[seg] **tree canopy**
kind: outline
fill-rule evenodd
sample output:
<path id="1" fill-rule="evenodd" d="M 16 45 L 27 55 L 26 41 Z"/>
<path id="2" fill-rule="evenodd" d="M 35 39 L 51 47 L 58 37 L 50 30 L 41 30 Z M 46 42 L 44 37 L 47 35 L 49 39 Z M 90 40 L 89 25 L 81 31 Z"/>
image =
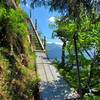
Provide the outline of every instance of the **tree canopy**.
<path id="1" fill-rule="evenodd" d="M 67 54 L 65 59 L 66 59 L 65 69 L 61 64 L 59 65 L 58 66 L 58 70 L 59 68 L 61 74 L 62 74 L 68 82 L 69 79 L 69 81 L 72 86 L 73 87 L 77 89 L 79 88 L 77 82 L 77 76 L 76 61 L 74 47 L 75 46 L 74 43 L 75 42 L 73 39 L 74 35 L 77 34 L 77 47 L 79 64 L 80 76 L 80 80 L 82 95 L 84 95 L 90 91 L 92 89 L 96 89 L 98 92 L 99 94 L 100 80 L 99 81 L 100 74 L 97 72 L 100 72 L 98 60 L 100 49 L 100 33 L 100 15 L 96 13 L 96 3 L 98 2 L 92 2 L 91 0 L 85 1 L 87 0 L 72 0 L 70 1 L 66 0 L 62 0 L 59 2 L 55 1 L 57 0 L 53 0 L 52 3 L 55 4 L 51 6 L 52 8 L 52 10 L 57 10 L 62 12 L 62 14 L 64 10 L 64 13 L 62 17 L 55 22 L 56 26 L 55 30 L 54 31 L 55 35 L 60 38 L 61 40 L 63 36 L 67 40 L 66 49 L 65 47 Z M 59 5 L 58 7 L 58 3 L 62 6 L 62 8 L 61 9 Z M 67 13 L 66 14 L 66 9 L 67 9 Z M 64 6 L 62 5 L 67 5 L 65 6 Z M 64 70 L 61 69 L 63 68 Z M 61 3 L 62 2 L 64 3 Z"/>

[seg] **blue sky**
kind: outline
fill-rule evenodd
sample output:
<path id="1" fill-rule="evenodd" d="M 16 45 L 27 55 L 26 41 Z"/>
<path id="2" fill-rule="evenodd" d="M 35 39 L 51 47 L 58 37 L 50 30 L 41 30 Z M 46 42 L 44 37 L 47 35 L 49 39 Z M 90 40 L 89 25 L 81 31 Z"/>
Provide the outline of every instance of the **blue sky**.
<path id="1" fill-rule="evenodd" d="M 37 25 L 38 23 L 37 27 L 38 25 L 38 31 L 43 33 L 43 36 L 46 36 L 48 42 L 51 43 L 49 42 L 57 43 L 61 44 L 61 41 L 58 39 L 53 39 L 51 38 L 53 30 L 53 28 L 52 30 L 49 26 L 50 21 L 53 21 L 54 20 L 54 16 L 58 16 L 61 15 L 57 12 L 51 12 L 50 13 L 49 8 L 41 7 L 36 7 L 38 8 L 34 8 L 32 11 L 32 19 L 34 23 L 35 19 L 37 19 Z M 23 5 L 21 4 L 22 7 L 25 12 L 29 15 L 30 11 L 30 7 L 28 5 L 30 4 L 26 5 Z"/>

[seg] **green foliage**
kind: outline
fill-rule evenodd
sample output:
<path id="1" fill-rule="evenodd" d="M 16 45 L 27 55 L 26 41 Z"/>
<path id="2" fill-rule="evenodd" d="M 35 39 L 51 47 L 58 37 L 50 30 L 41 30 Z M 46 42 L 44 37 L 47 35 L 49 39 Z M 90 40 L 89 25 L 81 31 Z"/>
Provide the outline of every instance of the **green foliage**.
<path id="1" fill-rule="evenodd" d="M 86 100 L 92 100 L 90 99 L 99 100 L 100 98 L 99 96 L 89 95 L 90 96 L 87 95 L 85 96 Z"/>
<path id="2" fill-rule="evenodd" d="M 0 37 L 1 37 L 0 41 L 1 45 L 5 45 L 6 47 L 10 47 L 12 44 L 13 48 L 14 46 L 17 51 L 18 49 L 16 48 L 23 48 L 22 43 L 24 42 L 22 42 L 28 34 L 27 25 L 28 24 L 24 23 L 26 17 L 26 13 L 25 15 L 21 10 L 22 9 L 19 9 L 16 11 L 13 9 L 12 8 L 8 10 L 3 7 L 0 9 L 1 10 L 0 13 L 1 11 L 0 16 L 0 24 L 1 22 L 0 27 Z M 19 44 L 17 43 L 20 42 Z M 17 52 L 19 52 L 18 50 Z"/>
<path id="3" fill-rule="evenodd" d="M 32 62 L 29 62 L 29 67 L 27 68 L 21 64 L 21 62 L 18 56 L 14 55 L 13 56 L 9 55 L 8 51 L 9 51 L 8 49 L 4 48 L 0 48 L 0 79 L 1 77 L 0 84 L 0 94 L 2 94 L 2 95 L 1 99 L 2 98 L 9 100 L 22 100 L 22 99 L 26 100 L 27 98 L 32 96 L 37 89 L 37 85 L 39 81 L 39 79 L 40 78 L 36 77 L 36 74 L 34 70 L 34 65 L 33 68 L 30 68 L 30 64 L 33 65 L 33 60 L 34 60 L 32 56 L 31 60 L 32 58 Z M 34 56 L 31 51 L 31 53 L 28 55 L 33 56 Z"/>
<path id="4" fill-rule="evenodd" d="M 37 85 L 39 81 L 39 79 L 36 74 L 35 69 L 35 55 L 32 51 L 28 37 L 29 35 L 28 30 L 28 26 L 26 22 L 27 21 L 27 17 L 25 13 L 19 8 L 16 10 L 15 10 L 12 8 L 6 9 L 5 6 L 0 7 L 0 80 L 0 100 L 2 99 L 5 100 L 26 100 L 32 96 L 33 96 L 35 92 L 37 89 Z M 10 52 L 11 46 L 10 48 L 11 44 L 13 48 L 13 53 L 12 56 Z M 25 60 L 25 63 L 27 63 L 27 66 L 24 66 L 26 65 L 22 63 L 23 59 Z M 22 57 L 23 54 L 24 58 Z"/>
<path id="5" fill-rule="evenodd" d="M 72 29 L 76 29 L 74 24 L 71 24 L 71 22 L 67 23 L 64 22 L 59 19 L 58 18 L 54 24 L 55 25 L 55 29 L 53 33 L 53 35 L 58 37 L 63 41 L 68 41 L 68 39 L 70 38 L 70 34 L 71 36 L 73 32 L 70 32 L 74 30 Z M 69 31 L 69 29 L 70 29 L 70 30 Z"/>
<path id="6" fill-rule="evenodd" d="M 78 46 L 78 56 L 80 69 L 81 83 L 82 88 L 88 89 L 87 88 L 88 86 L 95 89 L 99 90 L 100 84 L 99 76 L 100 77 L 99 71 L 100 72 L 98 63 L 97 62 L 97 56 L 99 56 L 98 53 L 100 46 L 99 47 L 100 41 L 100 25 L 99 27 L 100 22 L 94 22 L 95 18 L 94 20 L 89 16 L 87 16 L 82 13 L 80 13 L 84 15 L 82 15 L 81 19 L 75 20 L 68 18 L 66 18 L 63 22 L 62 19 L 63 17 L 55 23 L 57 27 L 57 30 L 55 31 L 57 35 L 56 36 L 61 38 L 61 37 L 66 35 L 66 38 L 67 42 L 65 50 L 66 50 L 66 64 L 64 68 L 62 65 L 58 64 L 56 66 L 58 65 L 58 67 L 57 67 L 61 75 L 64 76 L 65 80 L 68 81 L 69 81 L 70 85 L 76 89 L 77 91 L 78 87 L 77 80 L 78 80 L 76 62 L 75 54 L 74 49 L 74 44 L 73 37 L 76 32 L 78 35 L 77 48 Z M 98 19 L 100 17 L 97 15 L 94 16 Z M 60 34 L 57 33 L 59 32 Z"/>
<path id="7" fill-rule="evenodd" d="M 44 0 L 32 0 L 32 5 L 36 7 L 39 6 L 49 6 L 51 12 L 52 11 L 57 11 L 64 15 L 68 15 L 73 18 L 77 17 L 79 14 L 80 13 L 82 12 L 79 10 L 83 8 L 84 10 L 83 9 L 84 13 L 88 14 L 91 14 L 92 10 L 94 10 L 95 6 L 94 7 L 94 2 L 90 0 L 86 1 L 86 0 L 77 1 L 79 0 L 74 1 L 72 0 L 59 0 L 61 1 L 55 0 L 46 0 L 48 1 Z M 26 1 L 27 3 L 27 0 L 23 0 Z"/>

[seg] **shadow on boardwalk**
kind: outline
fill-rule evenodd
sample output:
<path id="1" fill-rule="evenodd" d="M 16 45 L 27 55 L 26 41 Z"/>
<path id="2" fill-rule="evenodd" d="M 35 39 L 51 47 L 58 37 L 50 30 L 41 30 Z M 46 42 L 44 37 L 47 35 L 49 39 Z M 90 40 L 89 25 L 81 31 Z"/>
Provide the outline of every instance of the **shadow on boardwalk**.
<path id="1" fill-rule="evenodd" d="M 37 72 L 40 77 L 41 80 L 39 85 L 39 89 L 41 100 L 67 100 L 71 98 L 72 98 L 76 97 L 72 95 L 71 96 L 72 92 L 70 88 L 70 86 L 59 73 L 58 71 L 51 63 L 47 58 L 46 54 L 43 52 L 36 52 L 36 56 L 37 56 L 36 60 Z M 71 99 L 74 100 L 76 99 Z"/>
<path id="2" fill-rule="evenodd" d="M 45 100 L 66 100 L 71 91 L 69 85 L 64 81 L 62 77 L 59 77 L 59 80 L 58 80 L 51 82 L 43 82 L 39 83 L 42 84 L 41 87 L 40 93 L 42 96 L 42 98 L 40 99 Z"/>

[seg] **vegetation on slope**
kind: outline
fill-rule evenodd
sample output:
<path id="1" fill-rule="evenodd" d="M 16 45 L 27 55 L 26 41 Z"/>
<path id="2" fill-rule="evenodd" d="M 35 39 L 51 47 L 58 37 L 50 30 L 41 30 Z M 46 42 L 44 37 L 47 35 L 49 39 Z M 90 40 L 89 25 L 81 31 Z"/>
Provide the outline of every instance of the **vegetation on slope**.
<path id="1" fill-rule="evenodd" d="M 29 40 L 29 36 L 28 27 L 26 23 L 26 16 L 19 7 L 16 11 L 12 7 L 8 7 L 3 4 L 5 3 L 1 1 L 0 4 L 0 100 L 26 100 L 32 97 L 36 93 L 37 89 L 36 87 L 39 80 L 38 79 L 36 75 L 35 68 L 35 55 L 32 51 L 31 46 L 31 44 Z"/>
<path id="2" fill-rule="evenodd" d="M 56 36 L 60 39 L 62 40 L 62 38 L 67 40 L 65 41 L 67 41 L 65 46 L 63 50 L 62 48 L 62 52 L 64 49 L 64 57 L 62 54 L 63 59 L 65 60 L 65 64 L 60 63 L 56 62 L 58 63 L 56 65 L 59 71 L 65 79 L 67 81 L 70 83 L 71 87 L 74 87 L 80 94 L 79 90 L 79 86 L 78 81 L 79 76 L 76 74 L 78 73 L 77 68 L 77 63 L 75 53 L 75 40 L 76 38 L 77 45 L 78 57 L 77 55 L 79 69 L 81 89 L 83 97 L 88 94 L 89 96 L 94 95 L 98 96 L 99 99 L 95 99 L 95 100 L 99 100 L 100 98 L 100 77 L 100 56 L 100 33 L 99 35 L 100 29 L 100 22 L 98 21 L 96 21 L 94 20 L 99 18 L 99 15 L 94 14 L 95 18 L 92 18 L 81 12 L 80 17 L 80 21 L 78 18 L 78 22 L 77 24 L 77 20 L 75 20 L 68 18 L 62 19 L 65 17 L 62 17 L 55 21 L 54 26 L 55 24 L 54 36 Z M 77 32 L 78 36 L 77 34 L 78 37 L 75 36 Z"/>
<path id="3" fill-rule="evenodd" d="M 100 16 L 97 12 L 96 8 L 98 3 L 94 6 L 94 2 L 86 1 L 85 0 L 81 1 L 76 0 L 76 1 L 61 0 L 61 5 L 62 6 L 60 9 L 60 3 L 56 0 L 55 0 L 54 4 L 52 7 L 54 6 L 54 11 L 56 8 L 59 12 L 59 10 L 63 13 L 64 10 L 64 14 L 59 18 L 51 26 L 55 28 L 53 35 L 57 37 L 63 42 L 62 53 L 62 63 L 57 63 L 56 65 L 63 77 L 64 75 L 65 80 L 69 82 L 71 86 L 75 88 L 80 95 L 81 99 L 85 97 L 87 94 L 91 99 L 95 98 L 94 95 L 98 96 L 98 99 L 96 98 L 95 100 L 99 100 L 100 98 L 100 59 L 99 61 L 100 57 Z M 66 8 L 62 8 L 65 7 L 66 7 L 67 4 L 67 10 L 66 12 Z M 65 44 L 63 40 L 67 40 L 65 42 Z M 64 5 L 62 5 L 63 4 L 64 2 Z"/>

